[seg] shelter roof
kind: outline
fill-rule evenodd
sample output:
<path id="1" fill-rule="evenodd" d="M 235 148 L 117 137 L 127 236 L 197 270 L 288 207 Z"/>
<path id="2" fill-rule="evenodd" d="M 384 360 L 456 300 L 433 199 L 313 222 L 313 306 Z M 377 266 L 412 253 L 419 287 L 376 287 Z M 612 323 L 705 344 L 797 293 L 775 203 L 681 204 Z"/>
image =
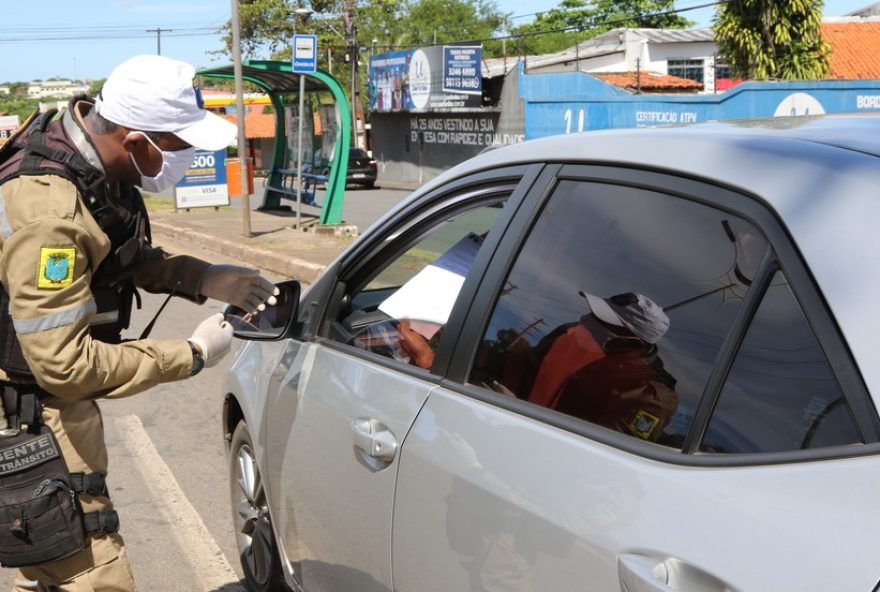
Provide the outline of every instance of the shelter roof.
<path id="1" fill-rule="evenodd" d="M 242 62 L 242 76 L 244 80 L 259 83 L 270 92 L 283 93 L 295 93 L 299 91 L 299 80 L 301 75 L 290 71 L 288 63 L 269 60 L 250 60 Z M 233 78 L 234 74 L 233 65 L 229 64 L 219 67 L 200 70 L 197 74 L 212 77 Z M 327 91 L 327 86 L 318 80 L 310 76 L 305 76 L 305 88 L 306 92 L 315 91 Z"/>

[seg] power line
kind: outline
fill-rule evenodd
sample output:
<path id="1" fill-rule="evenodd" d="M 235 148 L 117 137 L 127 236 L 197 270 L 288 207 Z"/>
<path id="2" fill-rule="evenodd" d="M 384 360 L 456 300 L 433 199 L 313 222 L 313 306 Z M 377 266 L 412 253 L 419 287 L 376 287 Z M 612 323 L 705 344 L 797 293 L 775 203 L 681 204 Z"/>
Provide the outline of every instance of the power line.
<path id="1" fill-rule="evenodd" d="M 434 45 L 446 45 L 456 43 L 467 43 L 471 44 L 520 39 L 556 33 L 575 33 L 594 28 L 600 25 L 607 25 L 612 27 L 636 21 L 637 22 L 654 18 L 672 15 L 726 4 L 732 0 L 716 0 L 711 2 L 671 10 L 596 21 L 588 24 L 571 25 L 550 29 L 527 31 L 479 39 L 457 40 L 450 40 L 434 43 L 425 43 L 405 45 L 382 45 L 390 50 L 401 49 L 407 49 L 415 47 L 426 47 Z M 574 12 L 584 11 L 588 7 L 564 10 L 550 9 L 559 12 Z M 546 11 L 538 14 L 544 14 L 551 11 Z"/>
<path id="2" fill-rule="evenodd" d="M 481 42 L 541 35 L 545 34 L 571 32 L 578 32 L 601 25 L 611 25 L 624 24 L 633 21 L 640 21 L 658 17 L 674 15 L 682 13 L 721 5 L 729 2 L 732 0 L 717 0 L 712 2 L 696 5 L 689 7 L 653 13 L 623 17 L 615 19 L 603 20 L 589 24 L 573 25 L 552 29 L 526 32 L 504 36 L 494 37 L 486 39 L 472 40 Z M 572 9 L 564 12 L 575 12 L 582 9 Z"/>
<path id="3" fill-rule="evenodd" d="M 510 20 L 519 19 L 544 15 L 550 12 L 559 13 L 569 13 L 578 12 L 590 9 L 589 5 L 583 7 L 564 9 L 558 7 L 532 13 L 523 14 L 519 15 L 515 15 L 508 17 Z M 658 15 L 673 14 L 697 10 L 725 3 L 730 0 L 722 0 L 707 4 L 703 4 L 679 8 L 663 13 L 657 13 Z"/>
<path id="4" fill-rule="evenodd" d="M 17 43 L 65 41 L 94 41 L 126 39 L 147 38 L 154 36 L 145 32 L 140 33 L 124 32 L 99 35 L 79 35 L 51 36 L 32 36 L 4 38 L 0 37 L 0 44 Z M 213 30 L 205 32 L 182 32 L 178 33 L 175 29 L 175 33 L 166 35 L 166 37 L 188 37 L 211 36 L 218 35 L 221 30 Z"/>

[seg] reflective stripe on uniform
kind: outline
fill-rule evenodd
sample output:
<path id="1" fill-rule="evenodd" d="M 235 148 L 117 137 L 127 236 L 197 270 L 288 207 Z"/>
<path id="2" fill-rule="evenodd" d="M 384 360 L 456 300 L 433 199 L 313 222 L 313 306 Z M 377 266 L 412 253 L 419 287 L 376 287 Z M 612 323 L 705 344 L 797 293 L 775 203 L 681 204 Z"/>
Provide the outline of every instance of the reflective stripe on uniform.
<path id="1" fill-rule="evenodd" d="M 97 308 L 94 299 L 90 299 L 88 302 L 81 306 L 46 315 L 32 319 L 17 319 L 13 318 L 13 324 L 15 329 L 18 334 L 27 334 L 50 330 L 59 327 L 72 324 L 96 312 Z"/>
<path id="2" fill-rule="evenodd" d="M 0 232 L 4 239 L 8 239 L 13 233 L 11 226 L 8 219 L 5 207 L 5 201 L 3 195 L 3 188 L 0 186 Z"/>
<path id="3" fill-rule="evenodd" d="M 119 317 L 119 310 L 107 311 L 109 312 L 97 313 L 90 321 L 89 325 L 98 325 L 103 324 L 114 323 L 118 321 Z"/>

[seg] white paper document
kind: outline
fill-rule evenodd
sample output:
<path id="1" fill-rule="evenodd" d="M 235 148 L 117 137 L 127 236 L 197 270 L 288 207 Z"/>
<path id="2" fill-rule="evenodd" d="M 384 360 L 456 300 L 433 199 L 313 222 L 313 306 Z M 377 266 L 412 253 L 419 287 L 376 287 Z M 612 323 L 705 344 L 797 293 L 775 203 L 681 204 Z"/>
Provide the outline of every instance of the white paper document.
<path id="1" fill-rule="evenodd" d="M 447 321 L 467 273 L 481 245 L 482 238 L 471 233 L 462 239 L 433 262 L 415 275 L 379 306 L 379 310 L 396 319 L 410 319 L 426 321 L 444 325 Z"/>

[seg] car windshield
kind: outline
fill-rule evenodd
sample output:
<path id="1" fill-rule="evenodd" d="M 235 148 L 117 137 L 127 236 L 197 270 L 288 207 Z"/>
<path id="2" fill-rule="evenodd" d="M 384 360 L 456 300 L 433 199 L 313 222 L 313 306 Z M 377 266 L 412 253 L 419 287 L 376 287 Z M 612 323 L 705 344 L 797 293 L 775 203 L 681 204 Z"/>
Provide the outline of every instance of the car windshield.
<path id="1" fill-rule="evenodd" d="M 351 149 L 350 151 L 349 158 L 353 160 L 356 159 L 364 159 L 369 158 L 367 154 L 364 150 L 360 149 Z"/>

